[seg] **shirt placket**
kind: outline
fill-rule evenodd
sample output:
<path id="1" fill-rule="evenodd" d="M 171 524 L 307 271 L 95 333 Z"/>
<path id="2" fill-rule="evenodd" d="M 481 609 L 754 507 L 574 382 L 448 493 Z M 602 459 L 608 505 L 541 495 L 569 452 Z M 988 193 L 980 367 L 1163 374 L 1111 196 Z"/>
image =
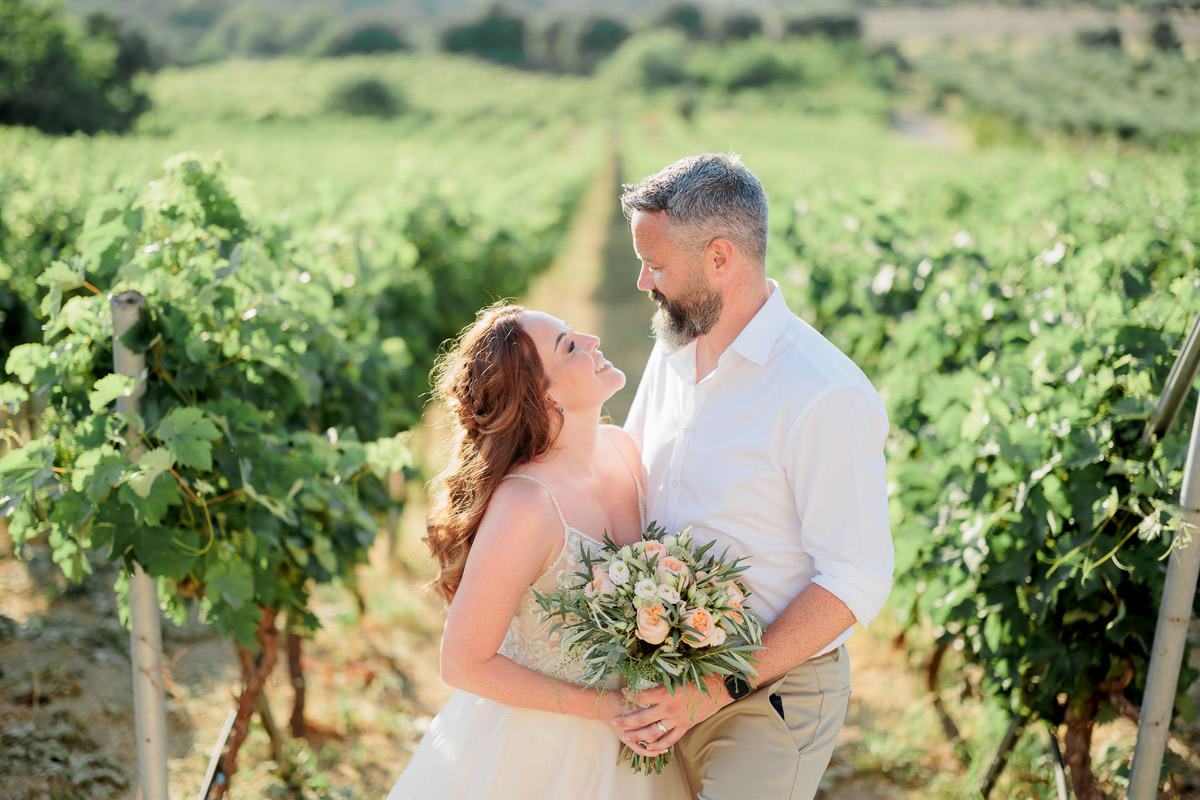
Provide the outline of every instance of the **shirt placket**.
<path id="1" fill-rule="evenodd" d="M 689 477 L 684 474 L 688 463 L 688 454 L 692 450 L 691 443 L 696 432 L 698 416 L 713 388 L 716 376 L 715 372 L 697 384 L 692 380 L 684 381 L 681 386 L 677 421 L 678 427 L 677 446 L 673 449 L 669 472 L 669 500 L 670 518 L 680 520 L 680 507 L 684 493 L 680 491 L 680 487 L 689 485 Z"/>
<path id="2" fill-rule="evenodd" d="M 667 486 L 669 518 L 678 520 L 682 499 L 683 471 L 694 425 L 696 388 L 692 381 L 684 380 L 679 382 L 678 402 L 675 410 L 677 435 L 672 450 L 668 471 L 668 482 Z"/>

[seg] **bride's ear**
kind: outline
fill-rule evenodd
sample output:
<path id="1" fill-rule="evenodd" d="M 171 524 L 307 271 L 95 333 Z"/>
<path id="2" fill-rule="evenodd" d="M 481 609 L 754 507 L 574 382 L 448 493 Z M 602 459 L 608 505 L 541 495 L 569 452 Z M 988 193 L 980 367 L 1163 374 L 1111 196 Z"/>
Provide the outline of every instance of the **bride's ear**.
<path id="1" fill-rule="evenodd" d="M 563 414 L 565 410 L 563 406 L 559 403 L 551 396 L 547 396 L 547 400 L 550 407 L 556 410 L 559 414 Z"/>

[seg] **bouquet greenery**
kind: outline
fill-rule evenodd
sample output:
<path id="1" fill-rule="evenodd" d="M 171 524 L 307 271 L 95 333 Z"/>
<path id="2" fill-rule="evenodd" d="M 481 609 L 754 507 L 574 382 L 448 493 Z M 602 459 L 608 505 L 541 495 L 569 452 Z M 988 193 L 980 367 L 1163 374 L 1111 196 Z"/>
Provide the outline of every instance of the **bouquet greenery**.
<path id="1" fill-rule="evenodd" d="M 652 521 L 636 543 L 619 547 L 606 535 L 598 555 L 583 547 L 581 571 L 560 576 L 558 589 L 536 597 L 546 619 L 559 619 L 551 631 L 561 631 L 561 647 L 584 662 L 583 681 L 589 685 L 607 685 L 615 674 L 629 687 L 637 691 L 661 684 L 671 691 L 692 684 L 708 694 L 705 676 L 735 674 L 751 681 L 755 674 L 753 653 L 761 648 L 762 623 L 744 604 L 749 593 L 740 578 L 747 568 L 743 558 L 729 561 L 727 550 L 718 557 L 710 555 L 714 542 L 695 548 L 690 527 L 671 535 Z M 629 760 L 634 771 L 660 772 L 670 759 L 670 752 L 647 759 L 622 744 L 618 760 Z"/>

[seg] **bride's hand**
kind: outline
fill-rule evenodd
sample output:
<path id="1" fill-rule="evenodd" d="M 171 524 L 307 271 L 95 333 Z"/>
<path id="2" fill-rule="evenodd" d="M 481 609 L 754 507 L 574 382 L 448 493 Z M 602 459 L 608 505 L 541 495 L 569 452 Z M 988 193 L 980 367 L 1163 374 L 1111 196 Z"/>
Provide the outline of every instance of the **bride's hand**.
<path id="1" fill-rule="evenodd" d="M 600 693 L 597 705 L 597 719 L 606 723 L 616 736 L 621 737 L 627 730 L 619 723 L 624 715 L 637 709 L 637 706 L 625 698 L 621 690 L 617 689 L 611 689 Z"/>
<path id="2" fill-rule="evenodd" d="M 719 676 L 706 677 L 710 694 L 704 694 L 698 687 L 690 686 L 678 689 L 672 695 L 665 687 L 659 686 L 638 693 L 626 690 L 625 694 L 629 699 L 629 710 L 617 720 L 615 728 L 625 743 L 638 754 L 652 756 L 662 753 L 674 744 L 692 727 L 715 713 L 724 703 L 715 698 L 724 697 L 728 703 L 728 695 L 722 695 L 723 687 Z"/>

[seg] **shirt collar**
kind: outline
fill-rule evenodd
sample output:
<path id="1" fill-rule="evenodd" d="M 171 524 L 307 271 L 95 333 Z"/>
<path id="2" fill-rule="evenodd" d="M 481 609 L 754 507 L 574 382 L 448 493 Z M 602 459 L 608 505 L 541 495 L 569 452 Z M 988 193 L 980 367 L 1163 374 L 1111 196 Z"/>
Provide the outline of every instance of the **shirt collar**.
<path id="1" fill-rule="evenodd" d="M 760 366 L 765 364 L 776 342 L 785 331 L 790 315 L 790 311 L 775 280 L 769 279 L 770 294 L 764 304 L 730 345 L 729 349 Z"/>
<path id="2" fill-rule="evenodd" d="M 768 279 L 770 290 L 768 299 L 721 356 L 719 362 L 725 360 L 731 351 L 760 366 L 765 365 L 776 342 L 784 332 L 791 313 L 775 280 Z M 693 341 L 666 355 L 667 364 L 683 379 L 695 382 L 695 354 L 697 343 Z"/>

